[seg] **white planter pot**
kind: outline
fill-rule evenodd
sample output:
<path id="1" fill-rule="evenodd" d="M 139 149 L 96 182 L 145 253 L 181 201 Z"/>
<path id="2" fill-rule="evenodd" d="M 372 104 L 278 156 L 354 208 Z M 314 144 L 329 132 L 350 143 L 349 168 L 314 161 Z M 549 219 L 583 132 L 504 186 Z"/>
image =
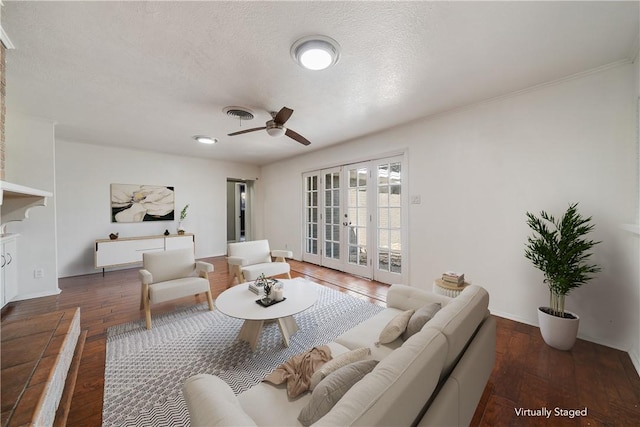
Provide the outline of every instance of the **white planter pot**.
<path id="1" fill-rule="evenodd" d="M 579 326 L 579 317 L 574 313 L 567 311 L 564 312 L 574 316 L 574 319 L 562 318 L 548 314 L 540 309 L 547 307 L 538 307 L 538 317 L 541 334 L 546 344 L 554 348 L 561 350 L 570 350 L 573 346 L 576 340 Z"/>

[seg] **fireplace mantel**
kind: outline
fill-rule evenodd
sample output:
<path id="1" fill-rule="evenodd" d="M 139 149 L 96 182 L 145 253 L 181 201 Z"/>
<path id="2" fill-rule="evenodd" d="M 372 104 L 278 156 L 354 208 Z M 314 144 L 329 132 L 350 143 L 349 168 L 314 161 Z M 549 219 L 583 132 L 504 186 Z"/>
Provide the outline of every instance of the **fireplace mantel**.
<path id="1" fill-rule="evenodd" d="M 50 192 L 44 191 L 0 180 L 0 232 L 4 232 L 4 228 L 8 222 L 17 221 L 21 221 L 28 218 L 29 210 L 34 207 L 39 206 L 46 206 L 47 198 L 54 195 Z"/>

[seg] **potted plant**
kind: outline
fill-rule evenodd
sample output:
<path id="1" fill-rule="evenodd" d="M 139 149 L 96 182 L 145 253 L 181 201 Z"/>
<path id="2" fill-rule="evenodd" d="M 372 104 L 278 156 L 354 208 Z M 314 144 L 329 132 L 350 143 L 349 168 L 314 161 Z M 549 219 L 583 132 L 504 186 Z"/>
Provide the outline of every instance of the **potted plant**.
<path id="1" fill-rule="evenodd" d="M 528 237 L 524 256 L 531 261 L 536 268 L 542 271 L 550 292 L 550 307 L 538 307 L 538 317 L 541 333 L 545 342 L 552 347 L 562 350 L 571 349 L 577 337 L 579 318 L 576 314 L 565 310 L 565 297 L 573 290 L 588 282 L 594 274 L 602 270 L 597 265 L 589 263 L 592 247 L 599 243 L 584 237 L 595 227 L 591 222 L 592 217 L 584 218 L 578 212 L 576 203 L 570 205 L 562 217 L 557 220 L 543 210 L 538 218 L 527 211 L 527 223 L 534 233 Z"/>
<path id="2" fill-rule="evenodd" d="M 177 233 L 181 235 L 185 233 L 185 229 L 184 229 L 182 224 L 185 219 L 187 215 L 187 210 L 190 204 L 186 204 L 188 205 L 185 205 L 180 214 L 180 218 L 179 223 L 177 230 Z"/>

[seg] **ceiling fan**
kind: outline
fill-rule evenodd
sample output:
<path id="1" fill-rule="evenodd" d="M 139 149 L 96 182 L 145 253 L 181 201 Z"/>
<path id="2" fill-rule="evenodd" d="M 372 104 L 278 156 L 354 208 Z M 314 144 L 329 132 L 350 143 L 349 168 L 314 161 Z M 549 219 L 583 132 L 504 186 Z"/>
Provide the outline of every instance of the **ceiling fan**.
<path id="1" fill-rule="evenodd" d="M 284 123 L 288 120 L 293 113 L 293 110 L 286 107 L 284 107 L 277 112 L 271 112 L 272 120 L 267 121 L 265 127 L 260 127 L 248 129 L 228 134 L 228 136 L 232 136 L 260 130 L 266 130 L 269 135 L 275 137 L 285 135 L 306 146 L 310 144 L 310 141 L 296 132 L 288 128 L 284 127 Z"/>

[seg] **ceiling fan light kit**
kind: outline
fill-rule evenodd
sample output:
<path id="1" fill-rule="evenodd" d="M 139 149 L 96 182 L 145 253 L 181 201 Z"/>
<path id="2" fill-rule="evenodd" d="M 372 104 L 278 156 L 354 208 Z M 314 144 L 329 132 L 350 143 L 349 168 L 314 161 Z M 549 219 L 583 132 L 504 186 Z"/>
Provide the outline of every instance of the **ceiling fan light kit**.
<path id="1" fill-rule="evenodd" d="M 284 135 L 287 129 L 283 126 L 279 126 L 275 123 L 271 125 L 267 125 L 266 130 L 269 135 L 273 137 L 279 137 Z"/>
<path id="2" fill-rule="evenodd" d="M 229 137 L 256 131 L 265 130 L 271 137 L 277 137 L 285 135 L 290 138 L 304 145 L 309 145 L 311 142 L 301 135 L 294 131 L 285 127 L 284 128 L 284 123 L 290 118 L 293 113 L 292 109 L 283 106 L 278 112 L 271 112 L 272 119 L 266 122 L 264 127 L 251 128 L 239 131 L 228 134 Z"/>
<path id="3" fill-rule="evenodd" d="M 307 69 L 316 71 L 326 69 L 338 62 L 340 54 L 340 47 L 337 41 L 329 37 L 325 36 L 316 35 L 314 36 L 307 36 L 297 40 L 291 47 L 291 55 L 298 64 Z"/>
<path id="4" fill-rule="evenodd" d="M 218 139 L 202 135 L 197 135 L 192 138 L 199 142 L 205 144 L 214 144 L 218 142 Z"/>

